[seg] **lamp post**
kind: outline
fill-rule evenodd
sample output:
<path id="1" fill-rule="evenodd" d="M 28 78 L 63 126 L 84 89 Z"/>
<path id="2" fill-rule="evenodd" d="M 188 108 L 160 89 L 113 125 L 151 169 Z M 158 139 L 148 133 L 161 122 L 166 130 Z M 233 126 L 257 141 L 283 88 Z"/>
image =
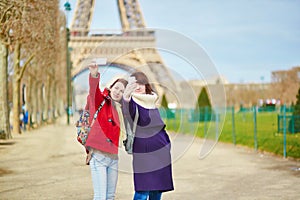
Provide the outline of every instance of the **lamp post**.
<path id="1" fill-rule="evenodd" d="M 71 99 L 70 95 L 71 83 L 71 65 L 70 60 L 69 47 L 68 43 L 70 39 L 70 32 L 68 26 L 68 15 L 71 10 L 71 5 L 68 1 L 64 4 L 66 15 L 66 52 L 67 70 L 67 122 L 68 126 L 70 124 L 71 106 Z"/>

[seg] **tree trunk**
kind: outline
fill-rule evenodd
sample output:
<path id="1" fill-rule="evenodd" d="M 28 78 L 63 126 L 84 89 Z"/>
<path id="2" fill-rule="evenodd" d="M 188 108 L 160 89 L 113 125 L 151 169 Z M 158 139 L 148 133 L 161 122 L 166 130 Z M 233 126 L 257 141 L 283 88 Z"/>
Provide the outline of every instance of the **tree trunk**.
<path id="1" fill-rule="evenodd" d="M 38 109 L 37 122 L 38 126 L 42 125 L 44 116 L 44 101 L 43 88 L 43 86 L 44 88 L 43 83 L 39 83 L 37 84 L 38 96 L 38 102 L 37 100 Z"/>
<path id="2" fill-rule="evenodd" d="M 21 81 L 24 74 L 24 72 L 29 65 L 30 61 L 34 58 L 35 54 L 36 53 L 31 54 L 26 61 L 22 67 L 20 66 L 21 48 L 21 44 L 18 40 L 15 45 L 14 54 L 14 61 L 13 68 L 14 72 L 13 77 L 13 133 L 21 133 L 20 124 L 20 115 L 21 101 L 20 97 L 21 91 L 20 92 L 21 85 Z"/>
<path id="3" fill-rule="evenodd" d="M 20 85 L 21 81 L 20 76 L 20 47 L 20 43 L 17 42 L 15 46 L 14 53 L 14 64 L 13 68 L 14 72 L 13 77 L 13 133 L 20 133 L 21 135 L 20 122 Z"/>
<path id="4" fill-rule="evenodd" d="M 1 81 L 0 90 L 0 138 L 3 139 L 8 139 L 12 138 L 10 130 L 9 114 L 8 99 L 8 75 L 7 68 L 8 70 L 7 62 L 8 50 L 7 46 L 3 44 L 0 41 L 0 83 Z"/>
<path id="5" fill-rule="evenodd" d="M 50 92 L 51 92 L 50 88 L 51 78 L 50 74 L 47 74 L 47 79 L 45 87 L 45 108 L 44 110 L 46 118 L 44 119 L 49 123 L 51 123 L 51 120 L 49 115 L 50 107 Z"/>
<path id="6" fill-rule="evenodd" d="M 32 104 L 32 92 L 33 92 L 32 88 L 33 84 L 33 80 L 32 76 L 29 76 L 28 81 L 27 99 L 26 103 L 28 114 L 28 131 L 31 127 L 31 123 L 29 122 L 31 122 L 32 108 L 33 107 Z"/>
<path id="7" fill-rule="evenodd" d="M 57 114 L 58 112 L 57 113 L 58 105 L 58 97 L 60 97 L 56 94 L 58 94 L 58 90 L 55 88 L 57 88 L 57 84 L 58 83 L 54 82 L 52 88 L 52 92 L 53 96 L 52 98 L 53 114 L 53 118 L 54 120 L 57 118 Z"/>
<path id="8" fill-rule="evenodd" d="M 55 105 L 54 103 L 55 107 L 55 118 L 59 117 L 60 116 L 62 115 L 60 114 L 65 112 L 63 110 L 61 113 L 61 106 L 62 98 L 60 94 L 61 94 L 60 91 L 62 90 L 58 89 L 55 88 L 59 88 L 59 85 L 57 81 L 55 84 L 54 90 L 55 98 L 54 97 Z"/>
<path id="9" fill-rule="evenodd" d="M 51 112 L 51 117 L 54 122 L 55 120 L 55 107 L 56 109 L 55 102 L 56 95 L 55 90 L 55 82 L 52 78 L 51 83 L 51 89 L 50 87 L 51 91 L 51 97 L 50 95 L 51 102 L 50 100 L 51 104 L 50 102 Z"/>
<path id="10" fill-rule="evenodd" d="M 33 128 L 36 128 L 37 126 L 37 120 L 38 104 L 38 95 L 37 84 L 38 84 L 36 80 L 31 80 L 33 81 L 32 86 L 32 96 L 31 100 L 32 99 L 30 103 L 31 103 L 32 107 L 31 114 L 31 120 Z"/>

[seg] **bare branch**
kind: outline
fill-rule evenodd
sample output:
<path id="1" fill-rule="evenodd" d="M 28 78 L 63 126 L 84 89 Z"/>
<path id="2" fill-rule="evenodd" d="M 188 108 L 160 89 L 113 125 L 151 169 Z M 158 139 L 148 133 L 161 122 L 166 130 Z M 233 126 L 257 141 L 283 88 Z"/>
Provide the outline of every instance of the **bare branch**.
<path id="1" fill-rule="evenodd" d="M 14 6 L 12 5 L 8 7 L 4 12 L 0 21 L 0 23 L 4 23 L 5 22 L 4 17 L 5 17 L 7 12 Z"/>
<path id="2" fill-rule="evenodd" d="M 20 80 L 22 78 L 25 70 L 26 70 L 27 66 L 29 66 L 29 64 L 34 57 L 35 55 L 35 53 L 31 54 L 31 55 L 27 60 L 21 69 L 19 76 Z"/>

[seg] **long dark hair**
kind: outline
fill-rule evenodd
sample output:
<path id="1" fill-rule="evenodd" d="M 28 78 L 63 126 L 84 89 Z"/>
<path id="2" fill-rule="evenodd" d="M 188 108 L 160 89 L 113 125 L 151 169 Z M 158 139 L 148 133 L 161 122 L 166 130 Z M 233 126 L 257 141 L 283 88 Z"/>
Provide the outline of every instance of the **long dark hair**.
<path id="1" fill-rule="evenodd" d="M 128 81 L 122 78 L 118 78 L 120 79 L 116 79 L 109 87 L 110 90 L 117 82 L 123 83 L 122 84 L 124 85 L 124 89 L 127 85 L 128 83 Z"/>
<path id="2" fill-rule="evenodd" d="M 133 72 L 135 73 L 131 74 L 131 77 L 135 77 L 137 81 L 138 85 L 139 84 L 145 85 L 146 93 L 147 94 L 152 94 L 153 90 L 146 75 L 142 72 Z"/>
<path id="3" fill-rule="evenodd" d="M 122 83 L 124 86 L 125 89 L 128 83 L 128 81 L 122 78 L 118 78 L 120 79 L 117 79 L 111 84 L 107 90 L 108 90 L 108 94 L 110 98 L 111 96 L 111 90 L 110 89 L 118 82 Z"/>

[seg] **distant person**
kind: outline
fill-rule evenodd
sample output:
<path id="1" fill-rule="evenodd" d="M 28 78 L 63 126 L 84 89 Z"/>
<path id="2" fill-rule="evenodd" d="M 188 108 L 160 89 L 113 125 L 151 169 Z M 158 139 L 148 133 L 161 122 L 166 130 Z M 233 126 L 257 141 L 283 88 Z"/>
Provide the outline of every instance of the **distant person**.
<path id="1" fill-rule="evenodd" d="M 94 63 L 89 66 L 90 73 L 89 78 L 89 94 L 87 98 L 87 104 L 85 108 L 89 110 L 90 114 L 90 123 L 91 123 L 94 115 L 100 104 L 105 101 L 104 105 L 98 114 L 94 124 L 91 129 L 85 145 L 89 156 L 87 161 L 90 166 L 93 184 L 94 194 L 94 200 L 111 200 L 115 198 L 115 194 L 118 176 L 118 148 L 121 138 L 121 130 L 124 130 L 124 125 L 122 111 L 120 102 L 123 96 L 124 90 L 127 84 L 127 81 L 123 79 L 117 79 L 108 89 L 106 88 L 101 92 L 99 88 L 100 75 L 98 72 L 98 66 Z"/>
<path id="2" fill-rule="evenodd" d="M 134 190 L 135 188 L 134 200 L 160 200 L 163 192 L 171 191 L 174 190 L 172 174 L 171 159 L 170 148 L 171 150 L 171 145 L 169 137 L 165 129 L 165 125 L 155 104 L 159 97 L 153 91 L 145 74 L 141 72 L 137 72 L 130 75 L 129 82 L 124 92 L 123 113 L 130 123 L 132 128 L 137 109 L 138 111 L 138 117 L 134 141 L 133 144 L 133 159 L 134 181 Z"/>
<path id="3" fill-rule="evenodd" d="M 26 110 L 26 105 L 23 105 L 22 107 L 23 121 L 23 130 L 26 131 L 28 123 L 29 115 L 27 108 Z"/>

